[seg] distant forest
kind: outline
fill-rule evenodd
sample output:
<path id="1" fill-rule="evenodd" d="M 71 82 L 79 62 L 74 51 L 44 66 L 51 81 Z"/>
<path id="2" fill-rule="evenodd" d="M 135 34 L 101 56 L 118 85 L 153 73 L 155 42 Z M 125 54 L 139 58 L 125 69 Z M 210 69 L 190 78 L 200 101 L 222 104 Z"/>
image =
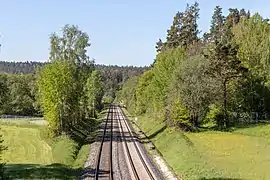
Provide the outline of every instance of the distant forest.
<path id="1" fill-rule="evenodd" d="M 126 80 L 130 78 L 141 74 L 150 68 L 148 66 L 140 67 L 130 66 L 126 66 L 110 65 L 94 64 L 95 68 L 100 71 L 104 85 L 105 91 L 106 92 L 108 96 L 113 97 L 115 96 L 115 92 Z M 17 74 L 34 74 L 36 69 L 43 66 L 48 63 L 42 62 L 31 61 L 21 62 L 14 62 L 0 61 L 0 73 Z"/>

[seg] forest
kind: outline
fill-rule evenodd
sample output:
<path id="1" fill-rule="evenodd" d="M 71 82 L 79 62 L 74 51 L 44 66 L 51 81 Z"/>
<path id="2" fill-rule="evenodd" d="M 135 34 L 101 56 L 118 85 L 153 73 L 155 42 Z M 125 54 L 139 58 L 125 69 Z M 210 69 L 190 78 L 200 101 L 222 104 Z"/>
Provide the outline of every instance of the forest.
<path id="1" fill-rule="evenodd" d="M 3 95 L 1 100 L 6 102 L 0 110 L 0 114 L 32 116 L 42 116 L 40 103 L 37 98 L 37 85 L 36 81 L 37 77 L 37 70 L 49 64 L 50 63 L 32 62 L 14 62 L 0 61 L 0 77 L 1 83 L 3 87 L 3 93 L 6 92 L 4 97 Z M 115 96 L 115 92 L 119 89 L 124 82 L 131 77 L 141 74 L 149 68 L 148 66 L 142 67 L 125 66 L 109 65 L 104 65 L 94 64 L 94 68 L 100 73 L 102 86 L 104 89 L 104 101 L 113 101 Z"/>
<path id="2" fill-rule="evenodd" d="M 187 6 L 184 12 L 177 12 L 173 18 L 172 26 L 167 30 L 167 37 L 163 42 L 160 38 L 156 45 L 157 55 L 152 67 L 141 75 L 131 78 L 123 85 L 122 90 L 118 92 L 117 101 L 122 103 L 127 107 L 129 111 L 137 115 L 147 114 L 166 122 L 167 125 L 177 127 L 185 131 L 195 131 L 199 127 L 207 124 L 211 124 L 220 129 L 225 129 L 240 124 L 269 119 L 270 105 L 269 83 L 270 81 L 269 73 L 270 51 L 270 27 L 269 20 L 264 18 L 258 13 L 251 15 L 250 12 L 244 9 L 229 9 L 228 15 L 223 15 L 221 7 L 217 6 L 214 10 L 209 31 L 200 36 L 202 34 L 198 27 L 199 12 L 200 8 L 198 2 Z"/>

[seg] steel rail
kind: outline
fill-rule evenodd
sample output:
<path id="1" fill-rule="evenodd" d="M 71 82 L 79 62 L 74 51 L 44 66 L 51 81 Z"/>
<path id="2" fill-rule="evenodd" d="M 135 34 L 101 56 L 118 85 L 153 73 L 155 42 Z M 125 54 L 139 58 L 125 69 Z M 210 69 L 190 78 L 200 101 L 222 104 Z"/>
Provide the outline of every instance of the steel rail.
<path id="1" fill-rule="evenodd" d="M 127 118 L 125 114 L 124 114 L 122 109 L 120 108 L 122 107 L 119 107 L 121 115 L 123 116 L 123 120 L 127 128 L 130 135 L 135 148 L 137 153 L 138 154 L 141 161 L 151 180 L 155 180 L 155 179 L 146 163 L 139 149 L 137 144 L 136 143 L 132 132 L 127 122 Z"/>
<path id="2" fill-rule="evenodd" d="M 124 141 L 124 143 L 126 150 L 129 162 L 130 163 L 133 174 L 136 180 L 139 180 L 140 179 L 138 173 L 136 169 L 133 161 L 131 157 L 130 151 L 128 147 L 126 137 L 125 137 L 123 128 L 122 123 L 120 119 L 120 117 L 118 113 L 117 114 L 118 118 L 117 118 L 119 123 L 122 134 L 122 137 Z"/>
<path id="3" fill-rule="evenodd" d="M 113 108 L 111 104 L 110 107 L 109 107 L 107 115 L 104 129 L 101 143 L 99 150 L 98 157 L 97 157 L 95 173 L 95 180 L 98 180 L 99 176 L 99 171 L 100 163 L 103 147 L 103 146 L 105 139 L 107 129 L 107 125 L 109 120 L 109 116 L 111 112 L 113 114 Z M 109 169 L 110 173 L 110 177 L 109 175 L 110 180 L 113 180 L 112 162 L 112 119 L 114 118 L 111 118 L 111 129 L 110 133 L 111 131 L 110 138 L 110 154 L 109 161 L 110 167 Z M 111 109 L 112 111 L 110 111 Z"/>

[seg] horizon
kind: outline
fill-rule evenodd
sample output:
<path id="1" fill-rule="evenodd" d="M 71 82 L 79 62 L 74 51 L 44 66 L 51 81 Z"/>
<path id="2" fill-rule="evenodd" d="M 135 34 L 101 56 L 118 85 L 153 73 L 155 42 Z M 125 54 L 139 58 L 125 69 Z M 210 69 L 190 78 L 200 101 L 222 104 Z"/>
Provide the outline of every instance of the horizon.
<path id="1" fill-rule="evenodd" d="M 54 32 L 59 33 L 61 28 L 66 24 L 72 24 L 76 25 L 83 31 L 87 32 L 91 45 L 88 49 L 88 54 L 90 58 L 94 58 L 96 64 L 128 66 L 149 66 L 153 61 L 156 55 L 155 43 L 160 39 L 164 40 L 166 36 L 166 32 L 172 23 L 173 17 L 177 11 L 184 11 L 187 3 L 194 4 L 195 0 L 188 0 L 182 3 L 175 0 L 163 2 L 157 2 L 152 0 L 145 2 L 141 0 L 134 2 L 127 2 L 123 1 L 117 2 L 88 2 L 84 1 L 76 2 L 65 1 L 61 0 L 56 2 L 52 1 L 40 2 L 29 0 L 25 3 L 21 3 L 18 1 L 8 1 L 3 3 L 3 14 L 2 23 L 0 29 L 0 41 L 1 45 L 0 58 L 1 61 L 15 62 L 22 62 L 31 61 L 44 62 L 48 61 L 49 47 L 49 35 Z M 198 22 L 199 30 L 203 33 L 208 31 L 213 11 L 215 6 L 219 4 L 222 9 L 225 16 L 228 12 L 228 8 L 234 8 L 250 10 L 251 14 L 258 12 L 265 18 L 269 18 L 270 14 L 269 10 L 270 4 L 265 0 L 261 4 L 251 0 L 245 1 L 234 1 L 230 0 L 225 2 L 220 0 L 211 1 L 209 0 L 198 0 L 200 7 L 200 18 Z"/>

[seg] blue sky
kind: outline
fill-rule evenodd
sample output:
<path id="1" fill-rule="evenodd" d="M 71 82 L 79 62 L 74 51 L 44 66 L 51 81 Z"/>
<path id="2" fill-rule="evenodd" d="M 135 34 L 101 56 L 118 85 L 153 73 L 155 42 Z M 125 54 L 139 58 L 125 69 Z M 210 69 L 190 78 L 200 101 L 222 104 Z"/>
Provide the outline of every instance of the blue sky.
<path id="1" fill-rule="evenodd" d="M 77 25 L 90 36 L 91 46 L 88 52 L 89 56 L 96 59 L 96 63 L 126 65 L 134 65 L 141 66 L 151 64 L 155 56 L 155 43 L 160 38 L 164 39 L 166 35 L 166 31 L 172 23 L 172 19 L 177 11 L 182 11 L 186 8 L 186 3 L 193 3 L 194 0 L 183 1 L 179 0 L 75 0 L 48 0 L 44 1 L 38 0 L 11 0 L 13 1 L 6 0 L 1 2 L 0 31 L 0 42 L 2 46 L 0 54 L 0 60 L 15 61 L 25 61 L 29 60 L 40 61 L 45 61 L 48 59 L 49 47 L 49 35 L 53 32 L 60 32 L 60 29 L 66 24 L 73 24 Z M 200 14 L 199 27 L 203 32 L 208 30 L 213 10 L 216 5 L 220 5 L 223 9 L 223 11 L 226 15 L 228 8 L 233 7 L 249 9 L 251 13 L 258 12 L 265 17 L 270 17 L 270 2 L 266 0 L 198 0 L 201 9 Z"/>

